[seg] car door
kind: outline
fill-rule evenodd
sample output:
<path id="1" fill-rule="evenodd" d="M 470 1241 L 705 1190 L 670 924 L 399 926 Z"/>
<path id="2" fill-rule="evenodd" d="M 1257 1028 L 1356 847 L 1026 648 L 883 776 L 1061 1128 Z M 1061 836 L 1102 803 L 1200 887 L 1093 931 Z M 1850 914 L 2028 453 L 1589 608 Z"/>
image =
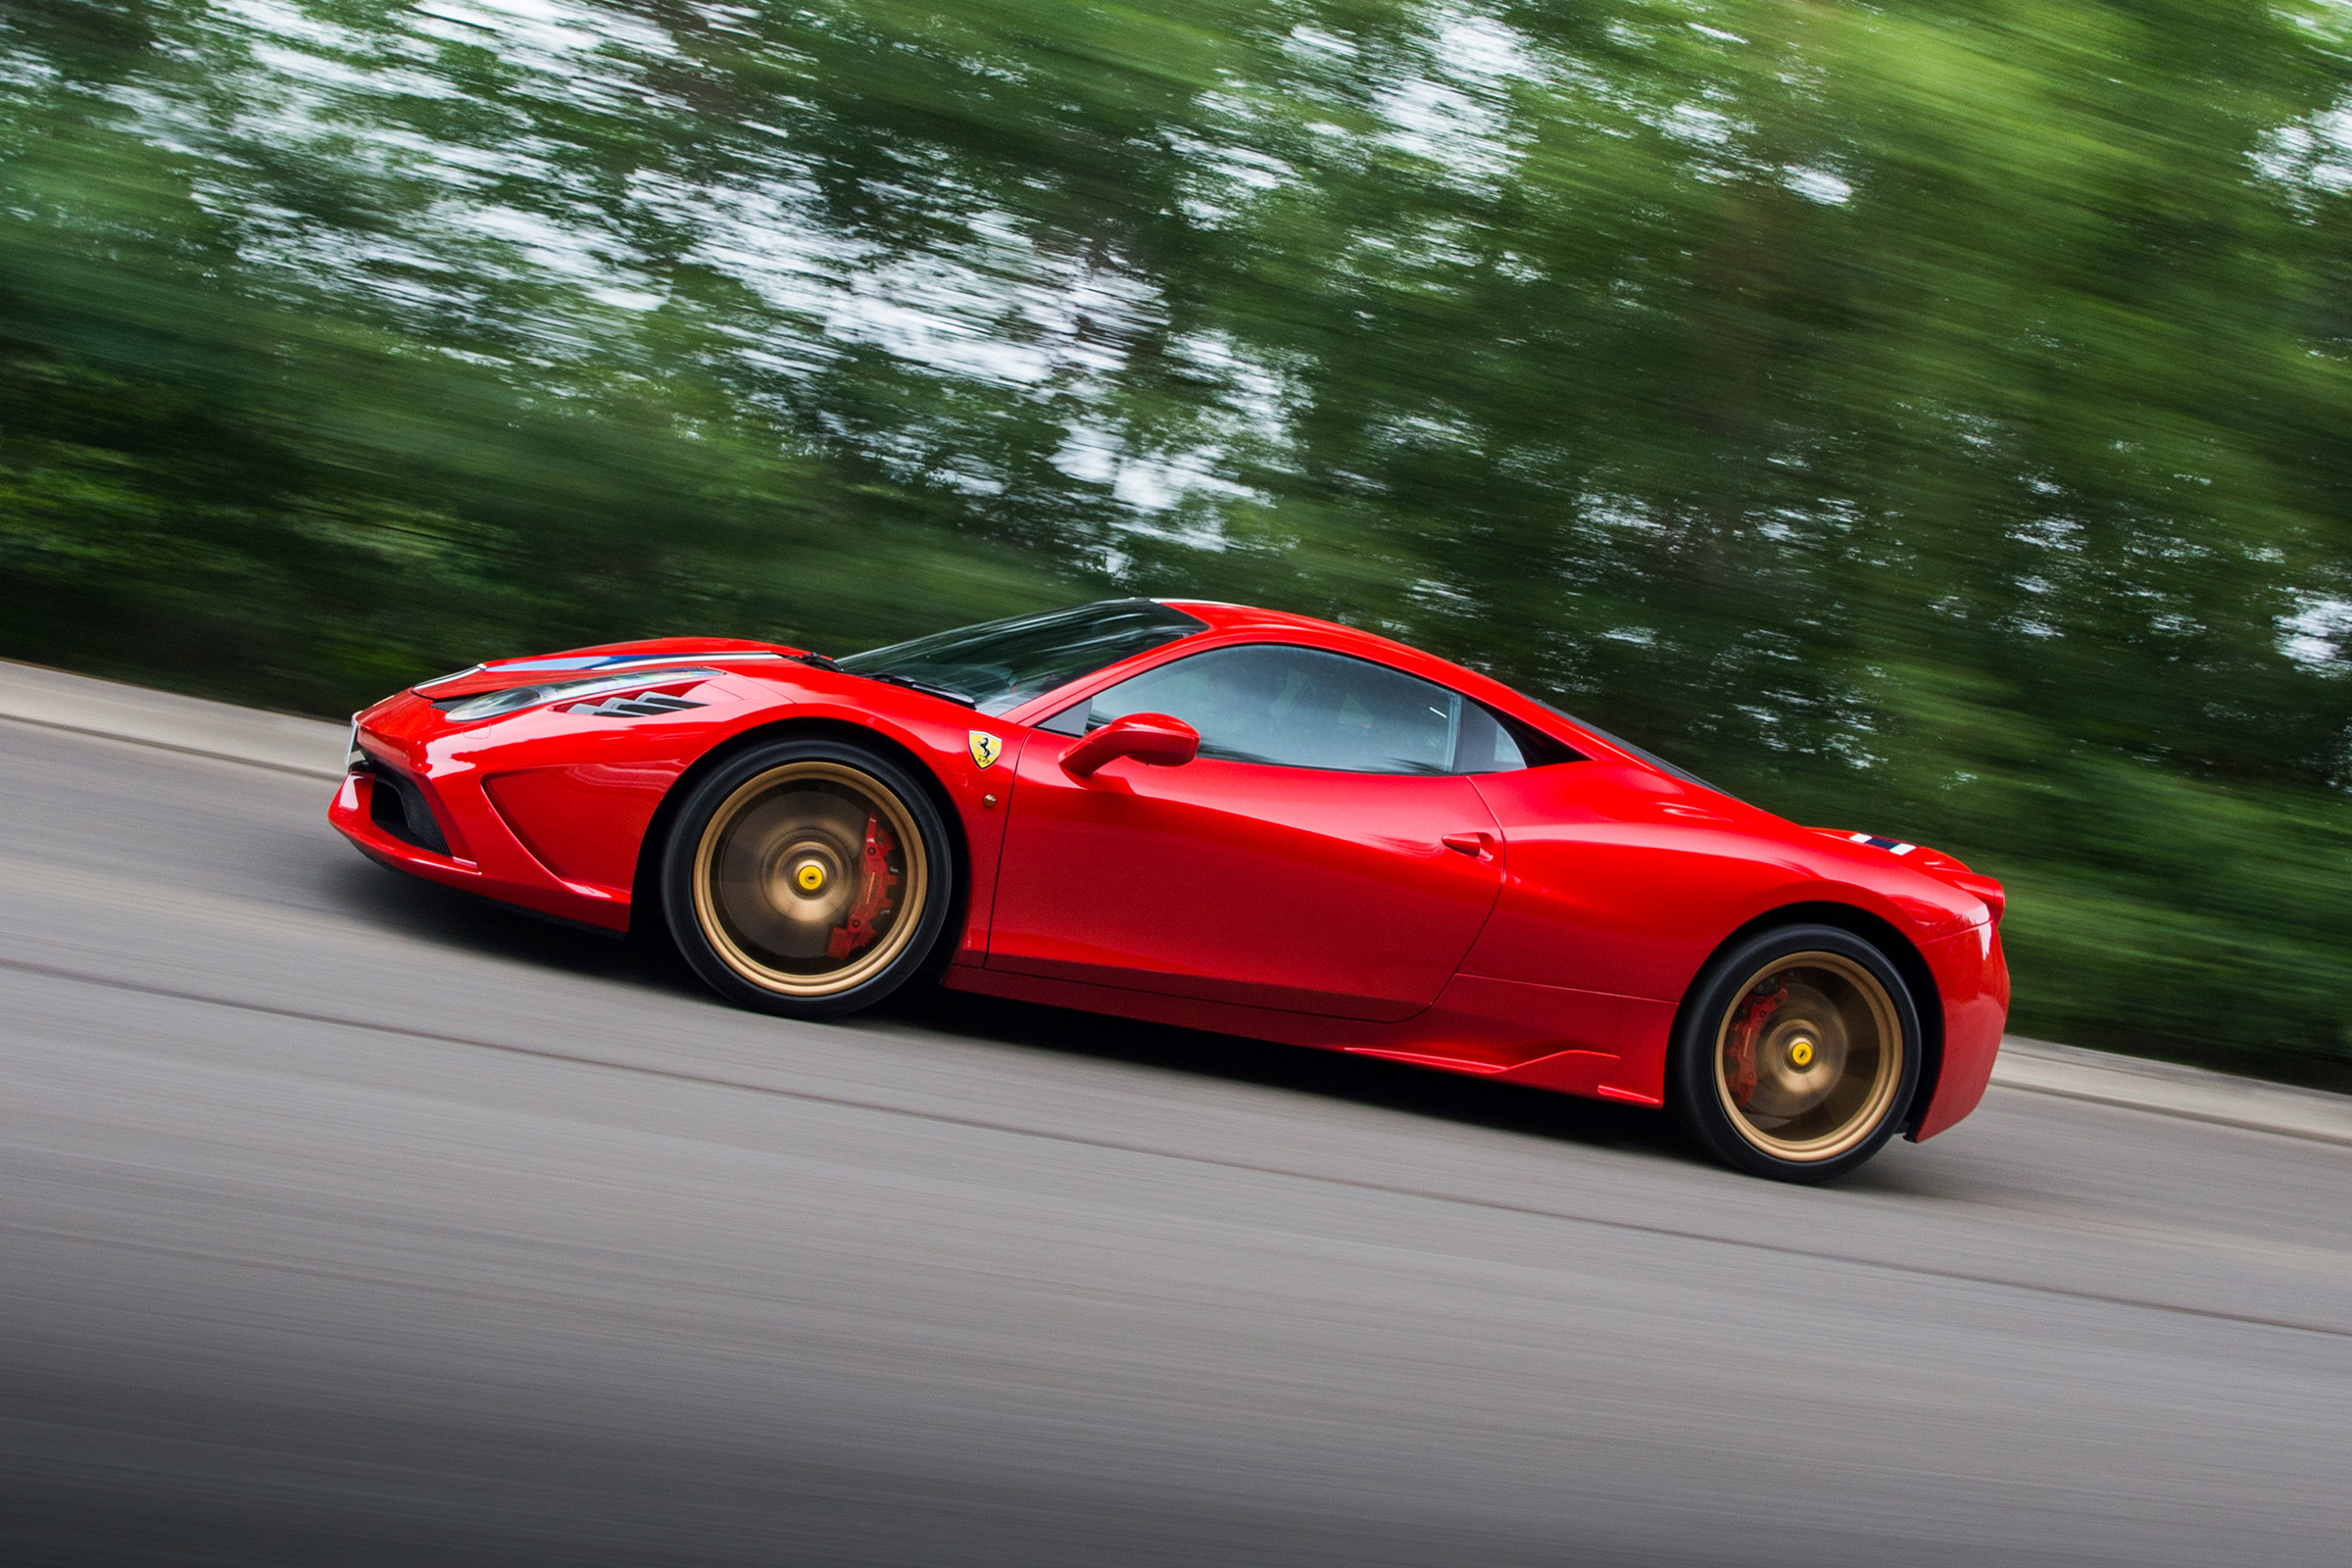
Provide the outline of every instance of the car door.
<path id="1" fill-rule="evenodd" d="M 1494 721 L 1456 693 L 1372 662 L 1290 644 L 1251 644 L 1207 650 L 1149 669 L 1044 722 L 1024 746 L 1011 798 L 987 963 L 993 968 L 1215 1001 L 1369 1019 L 1397 1020 L 1429 1006 L 1454 971 L 1493 908 L 1501 880 L 1496 820 L 1453 760 Z M 1198 760 L 1171 767 L 1122 758 L 1080 779 L 1058 765 L 1077 738 L 1109 719 L 1139 712 L 1171 713 L 1200 733 Z"/>

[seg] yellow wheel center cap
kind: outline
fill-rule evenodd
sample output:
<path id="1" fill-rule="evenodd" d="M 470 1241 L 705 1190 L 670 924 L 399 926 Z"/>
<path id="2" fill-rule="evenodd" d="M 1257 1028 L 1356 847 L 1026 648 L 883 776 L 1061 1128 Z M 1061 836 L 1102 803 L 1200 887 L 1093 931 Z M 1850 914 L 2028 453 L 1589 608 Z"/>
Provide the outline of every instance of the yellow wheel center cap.
<path id="1" fill-rule="evenodd" d="M 1815 1051 L 1813 1044 L 1808 1040 L 1800 1038 L 1791 1043 L 1788 1049 L 1788 1058 L 1792 1065 L 1798 1068 L 1808 1067 L 1814 1058 Z"/>
<path id="2" fill-rule="evenodd" d="M 827 880 L 824 868 L 813 860 L 802 864 L 794 874 L 794 882 L 803 893 L 812 895 L 822 890 Z"/>

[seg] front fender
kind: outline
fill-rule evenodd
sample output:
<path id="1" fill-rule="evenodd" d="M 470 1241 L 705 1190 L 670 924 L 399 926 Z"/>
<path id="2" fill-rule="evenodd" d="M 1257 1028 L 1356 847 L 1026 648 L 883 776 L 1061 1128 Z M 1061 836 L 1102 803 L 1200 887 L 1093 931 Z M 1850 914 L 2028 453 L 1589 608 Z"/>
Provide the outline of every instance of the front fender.
<path id="1" fill-rule="evenodd" d="M 546 913 L 612 930 L 628 929 L 640 853 L 665 800 L 688 771 L 718 751 L 804 723 L 871 735 L 929 774 L 967 853 L 969 913 L 957 956 L 973 962 L 985 956 L 987 916 L 1013 770 L 1002 759 L 1016 755 L 1027 732 L 927 696 L 795 663 L 770 671 L 728 670 L 676 690 L 698 706 L 660 715 L 608 717 L 570 712 L 562 703 L 477 723 L 455 723 L 419 694 L 402 693 L 360 715 L 363 740 L 420 786 L 466 851 L 462 858 L 427 857 L 374 829 L 358 787 L 329 813 L 336 826 L 377 858 Z M 994 737 L 995 747 L 973 743 L 975 731 Z"/>

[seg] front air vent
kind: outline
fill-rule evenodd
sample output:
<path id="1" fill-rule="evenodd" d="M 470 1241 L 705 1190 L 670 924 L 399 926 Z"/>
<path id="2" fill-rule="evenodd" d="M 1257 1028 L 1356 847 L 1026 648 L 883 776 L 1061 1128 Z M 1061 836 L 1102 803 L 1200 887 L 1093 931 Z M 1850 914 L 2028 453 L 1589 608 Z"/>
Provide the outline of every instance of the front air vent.
<path id="1" fill-rule="evenodd" d="M 411 780 L 380 764 L 371 771 L 369 813 L 371 820 L 389 836 L 445 858 L 452 852 L 419 788 Z"/>
<path id="2" fill-rule="evenodd" d="M 636 697 L 615 696 L 596 704 L 578 703 L 564 710 L 568 714 L 607 717 L 646 717 L 699 708 L 708 705 L 659 692 Z"/>

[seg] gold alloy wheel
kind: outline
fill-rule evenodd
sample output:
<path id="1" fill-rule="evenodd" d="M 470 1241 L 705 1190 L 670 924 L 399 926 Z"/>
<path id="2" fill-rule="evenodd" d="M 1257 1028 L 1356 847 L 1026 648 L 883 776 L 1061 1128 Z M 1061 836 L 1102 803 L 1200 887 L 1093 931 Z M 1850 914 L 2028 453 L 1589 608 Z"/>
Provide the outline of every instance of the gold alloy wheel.
<path id="1" fill-rule="evenodd" d="M 697 849 L 691 884 L 698 922 L 721 960 L 752 985 L 796 998 L 827 998 L 852 989 L 885 971 L 913 938 L 929 894 L 930 869 L 918 825 L 896 794 L 855 766 L 808 760 L 786 763 L 758 774 L 729 795 L 707 823 Z"/>
<path id="2" fill-rule="evenodd" d="M 1750 977 L 1718 1024 L 1713 1078 L 1722 1106 L 1740 1137 L 1775 1158 L 1802 1164 L 1829 1160 L 1865 1142 L 1885 1118 L 1902 1077 L 1904 1046 L 1900 1020 L 1884 984 L 1864 966 L 1842 955 L 1815 951 L 1776 957 Z"/>

